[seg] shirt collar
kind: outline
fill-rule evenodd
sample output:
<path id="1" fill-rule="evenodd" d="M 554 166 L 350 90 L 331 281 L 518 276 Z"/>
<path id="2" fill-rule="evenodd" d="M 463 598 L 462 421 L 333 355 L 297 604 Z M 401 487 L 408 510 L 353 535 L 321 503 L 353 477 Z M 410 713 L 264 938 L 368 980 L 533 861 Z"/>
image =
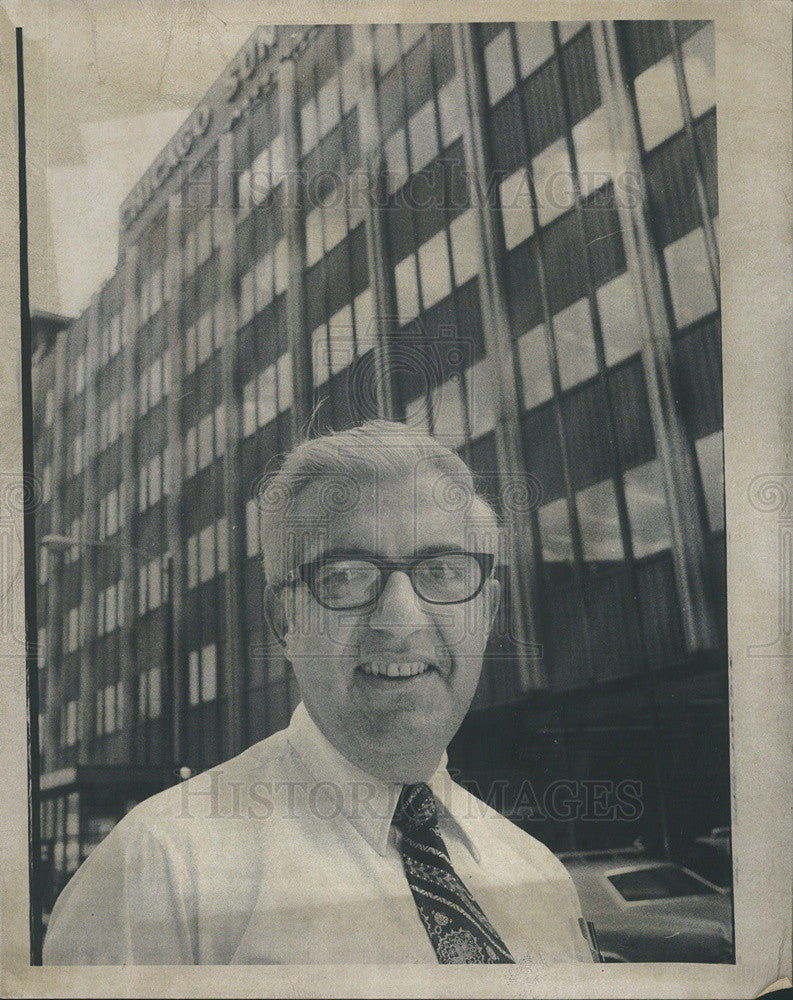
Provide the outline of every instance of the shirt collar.
<path id="1" fill-rule="evenodd" d="M 290 724 L 286 731 L 287 739 L 316 784 L 327 783 L 328 809 L 339 808 L 351 824 L 373 849 L 381 855 L 386 853 L 393 815 L 402 786 L 398 783 L 389 783 L 373 776 L 349 761 L 330 743 L 311 718 L 302 701 L 294 711 Z M 438 768 L 428 782 L 439 803 L 440 811 L 456 823 L 449 809 L 449 795 L 452 783 L 446 767 L 448 758 L 445 750 Z M 458 825 L 473 856 L 478 860 L 478 854 L 470 839 Z"/>

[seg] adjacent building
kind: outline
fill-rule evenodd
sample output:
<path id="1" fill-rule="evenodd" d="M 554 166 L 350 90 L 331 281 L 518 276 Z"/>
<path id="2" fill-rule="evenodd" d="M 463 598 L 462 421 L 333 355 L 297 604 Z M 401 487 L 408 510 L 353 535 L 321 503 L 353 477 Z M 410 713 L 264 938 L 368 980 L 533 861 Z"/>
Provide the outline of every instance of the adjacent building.
<path id="1" fill-rule="evenodd" d="M 298 698 L 293 676 L 264 624 L 256 496 L 263 477 L 311 426 L 342 428 L 378 414 L 420 425 L 461 451 L 511 529 L 501 572 L 507 595 L 471 713 L 450 751 L 451 764 L 505 811 L 558 848 L 628 842 L 640 833 L 655 849 L 681 852 L 692 836 L 729 821 L 721 372 L 713 23 L 651 22 L 263 26 L 252 36 L 120 207 L 118 268 L 79 318 L 43 317 L 35 351 L 35 463 L 44 501 L 37 513 L 42 757 L 42 848 L 54 890 L 131 803 L 189 770 L 205 769 L 286 725 Z"/>

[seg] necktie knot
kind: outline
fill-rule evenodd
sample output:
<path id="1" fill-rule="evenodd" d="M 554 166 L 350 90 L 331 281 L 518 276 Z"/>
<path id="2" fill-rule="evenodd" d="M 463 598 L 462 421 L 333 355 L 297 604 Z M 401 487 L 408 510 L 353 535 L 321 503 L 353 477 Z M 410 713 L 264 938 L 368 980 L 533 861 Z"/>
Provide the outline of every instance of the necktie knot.
<path id="1" fill-rule="evenodd" d="M 425 828 L 434 826 L 437 820 L 437 808 L 435 798 L 432 791 L 426 783 L 404 785 L 398 800 L 393 821 L 404 833 L 414 833 Z"/>

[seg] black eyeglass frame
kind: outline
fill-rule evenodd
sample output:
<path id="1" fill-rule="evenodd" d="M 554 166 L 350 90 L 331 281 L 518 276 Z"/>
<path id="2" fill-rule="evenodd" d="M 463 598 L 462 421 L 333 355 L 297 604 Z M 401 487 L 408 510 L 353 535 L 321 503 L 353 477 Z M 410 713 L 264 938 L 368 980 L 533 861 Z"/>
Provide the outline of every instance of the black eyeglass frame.
<path id="1" fill-rule="evenodd" d="M 426 553 L 402 560 L 387 559 L 358 552 L 348 554 L 341 552 L 330 555 L 322 555 L 299 566 L 290 571 L 285 580 L 277 589 L 283 589 L 303 582 L 308 586 L 314 599 L 325 609 L 333 611 L 346 611 L 361 610 L 377 603 L 381 596 L 391 573 L 395 571 L 405 572 L 409 577 L 411 585 L 419 598 L 427 604 L 445 606 L 467 603 L 477 597 L 492 574 L 496 557 L 492 553 L 464 551 L 453 549 L 442 551 Z M 414 580 L 414 571 L 419 564 L 428 560 L 449 555 L 474 557 L 481 570 L 481 579 L 475 591 L 469 596 L 459 600 L 447 601 L 436 601 L 423 597 L 416 588 Z M 317 570 L 326 563 L 344 560 L 353 560 L 369 563 L 377 567 L 381 572 L 380 583 L 374 596 L 365 603 L 348 606 L 328 605 L 316 593 L 314 583 Z"/>

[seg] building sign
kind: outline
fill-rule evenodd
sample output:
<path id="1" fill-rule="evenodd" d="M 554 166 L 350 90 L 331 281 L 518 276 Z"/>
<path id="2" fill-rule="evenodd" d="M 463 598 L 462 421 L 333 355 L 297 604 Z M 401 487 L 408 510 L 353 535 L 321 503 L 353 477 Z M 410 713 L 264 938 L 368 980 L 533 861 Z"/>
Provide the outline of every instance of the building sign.
<path id="1" fill-rule="evenodd" d="M 155 194 L 190 153 L 197 141 L 207 133 L 215 117 L 231 103 L 239 100 L 244 82 L 252 77 L 257 69 L 268 57 L 277 39 L 277 28 L 273 25 L 260 27 L 248 40 L 218 81 L 212 87 L 202 102 L 168 144 L 121 205 L 121 227 L 127 230 Z"/>
<path id="2" fill-rule="evenodd" d="M 251 77 L 257 68 L 267 57 L 276 39 L 276 26 L 261 26 L 256 33 L 250 38 L 230 66 L 226 74 L 225 85 L 225 96 L 228 101 L 234 100 L 238 95 L 243 82 Z"/>

